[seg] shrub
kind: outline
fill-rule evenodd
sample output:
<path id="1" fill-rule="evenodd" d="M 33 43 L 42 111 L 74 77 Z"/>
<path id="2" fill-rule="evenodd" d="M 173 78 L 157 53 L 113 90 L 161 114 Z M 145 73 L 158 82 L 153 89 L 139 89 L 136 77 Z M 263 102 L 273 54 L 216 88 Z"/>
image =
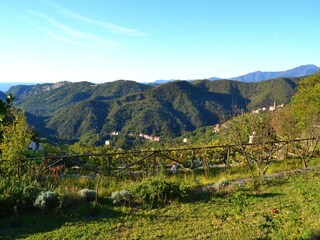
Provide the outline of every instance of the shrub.
<path id="1" fill-rule="evenodd" d="M 17 210 L 32 208 L 34 202 L 41 190 L 39 183 L 35 181 L 26 181 L 19 184 L 12 180 L 8 179 L 0 179 L 0 202 L 1 210 L 0 215 L 3 214 L 3 215 L 12 214 L 14 206 L 17 206 Z"/>
<path id="2" fill-rule="evenodd" d="M 116 191 L 111 194 L 111 199 L 112 199 L 114 204 L 125 203 L 130 203 L 131 201 L 131 199 L 132 195 L 130 191 L 126 190 L 119 190 L 121 191 Z"/>
<path id="3" fill-rule="evenodd" d="M 47 192 L 41 192 L 34 203 L 34 207 L 38 208 L 42 210 L 48 211 L 53 209 L 59 205 L 59 201 L 58 199 L 53 192 L 49 191 L 45 191 Z"/>
<path id="4" fill-rule="evenodd" d="M 162 173 L 154 177 L 145 178 L 140 184 L 134 186 L 132 192 L 135 199 L 143 202 L 150 206 L 148 207 L 153 207 L 157 205 L 162 205 L 166 203 L 170 200 L 175 199 L 182 198 L 186 196 L 186 188 L 181 184 L 170 182 Z"/>
<path id="5" fill-rule="evenodd" d="M 29 184 L 22 187 L 20 197 L 18 204 L 18 206 L 20 206 L 28 209 L 33 207 L 33 204 L 37 197 L 41 191 L 41 188 L 39 183 L 35 181 L 30 183 Z"/>
<path id="6" fill-rule="evenodd" d="M 94 201 L 96 198 L 96 191 L 94 190 L 87 189 L 83 189 L 79 191 L 79 196 L 84 200 L 88 202 Z"/>

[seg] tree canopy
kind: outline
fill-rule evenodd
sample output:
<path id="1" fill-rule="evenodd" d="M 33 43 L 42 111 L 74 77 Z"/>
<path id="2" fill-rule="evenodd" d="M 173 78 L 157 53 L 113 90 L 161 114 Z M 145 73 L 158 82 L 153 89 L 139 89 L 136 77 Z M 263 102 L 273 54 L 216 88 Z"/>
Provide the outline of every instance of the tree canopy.
<path id="1" fill-rule="evenodd" d="M 24 160 L 24 153 L 31 141 L 32 136 L 25 117 L 23 112 L 15 109 L 11 107 L 11 104 L 14 99 L 10 93 L 7 97 L 6 101 L 0 100 L 0 109 L 1 113 L 0 126 L 0 174 L 1 174 L 13 177 L 20 177 L 22 170 Z"/>

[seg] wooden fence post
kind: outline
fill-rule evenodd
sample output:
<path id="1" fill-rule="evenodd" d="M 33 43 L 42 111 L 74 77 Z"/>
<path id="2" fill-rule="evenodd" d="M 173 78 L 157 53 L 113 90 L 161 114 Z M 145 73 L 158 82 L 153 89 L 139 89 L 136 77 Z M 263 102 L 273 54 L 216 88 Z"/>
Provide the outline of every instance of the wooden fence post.
<path id="1" fill-rule="evenodd" d="M 156 165 L 157 155 L 157 151 L 154 151 L 153 156 L 153 164 L 152 168 L 153 170 L 152 174 L 155 174 L 156 170 Z"/>
<path id="2" fill-rule="evenodd" d="M 108 176 L 111 176 L 111 163 L 112 159 L 111 161 L 111 155 L 109 154 L 107 155 L 108 167 Z"/>

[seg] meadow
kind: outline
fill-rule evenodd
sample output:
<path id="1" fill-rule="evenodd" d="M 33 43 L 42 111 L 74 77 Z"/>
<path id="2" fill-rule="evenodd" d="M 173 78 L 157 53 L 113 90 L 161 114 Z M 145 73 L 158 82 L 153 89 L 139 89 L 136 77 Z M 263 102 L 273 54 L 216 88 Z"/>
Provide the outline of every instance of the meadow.
<path id="1" fill-rule="evenodd" d="M 269 170 L 268 174 L 287 171 L 287 174 L 281 174 L 247 181 L 245 185 L 231 180 L 251 178 L 247 168 L 222 169 L 206 177 L 202 175 L 188 176 L 181 174 L 168 177 L 160 174 L 154 177 L 146 177 L 141 180 L 115 179 L 106 176 L 98 180 L 88 178 L 51 180 L 52 188 L 69 196 L 69 200 L 77 194 L 78 190 L 85 187 L 94 188 L 98 186 L 99 196 L 97 201 L 85 202 L 73 199 L 70 203 L 59 207 L 51 211 L 26 210 L 1 219 L 0 239 L 168 239 L 308 239 L 312 238 L 316 239 L 317 231 L 320 227 L 319 212 L 320 195 L 318 191 L 320 187 L 320 170 L 316 167 L 309 170 L 291 171 L 301 165 L 301 160 L 293 159 L 276 163 Z M 136 200 L 113 203 L 110 197 L 115 190 L 124 189 L 132 189 L 136 185 L 146 180 L 155 178 L 162 183 L 179 183 L 180 189 L 184 193 L 177 197 L 160 195 L 153 204 Z M 310 165 L 316 166 L 319 158 L 311 160 Z"/>
<path id="2" fill-rule="evenodd" d="M 65 91 L 59 87 L 53 92 L 45 91 L 43 97 L 33 99 L 35 111 L 63 109 L 57 116 L 48 115 L 40 121 L 48 131 L 43 132 L 45 138 L 39 138 L 42 145 L 30 150 L 30 143 L 36 135 L 28 123 L 25 112 L 16 109 L 13 104 L 20 102 L 31 106 L 25 99 L 9 94 L 0 103 L 0 239 L 320 239 L 319 200 L 320 151 L 319 147 L 320 137 L 320 76 L 318 72 L 301 80 L 288 105 L 276 109 L 274 93 L 278 93 L 273 85 L 256 106 L 261 108 L 267 99 L 275 103 L 273 109 L 250 112 L 246 109 L 234 108 L 233 101 L 228 103 L 225 110 L 210 100 L 224 101 L 220 93 L 207 91 L 190 83 L 179 81 L 153 88 L 130 83 L 127 92 L 108 91 L 122 86 L 123 81 L 101 86 L 105 95 L 91 92 L 92 86 L 88 83 L 80 83 L 81 88 L 71 84 L 64 84 L 69 91 L 86 88 L 90 90 L 87 94 L 77 93 L 65 99 Z M 131 141 L 130 147 L 121 137 L 116 143 L 105 136 L 115 129 L 124 129 L 138 133 L 145 129 L 146 133 L 170 137 L 161 139 L 162 143 L 155 141 Z M 46 121 L 62 139 L 74 144 L 70 145 L 60 145 L 58 139 L 50 139 L 50 129 L 45 124 Z M 189 135 L 180 134 L 187 130 L 191 130 L 202 126 L 209 126 L 207 130 L 199 129 Z M 116 101 L 108 116 L 106 111 L 110 106 L 110 97 Z M 216 115 L 221 115 L 223 121 L 212 129 L 212 121 L 220 122 Z M 246 91 L 238 96 L 240 100 L 250 99 Z M 173 115 L 171 111 L 178 112 L 179 118 L 167 118 Z M 176 145 L 171 137 L 181 135 Z M 177 129 L 176 135 L 169 131 L 169 126 Z M 147 91 L 143 98 L 140 92 L 145 87 Z M 92 100 L 74 103 L 92 96 Z M 169 112 L 163 112 L 164 106 L 169 106 Z M 98 120 L 108 125 L 99 127 Z M 73 105 L 67 109 L 65 100 Z M 92 129 L 105 129 L 103 133 Z M 251 91 L 255 99 L 257 91 Z M 72 131 L 79 128 L 86 131 Z M 109 144 L 103 145 L 102 139 Z"/>

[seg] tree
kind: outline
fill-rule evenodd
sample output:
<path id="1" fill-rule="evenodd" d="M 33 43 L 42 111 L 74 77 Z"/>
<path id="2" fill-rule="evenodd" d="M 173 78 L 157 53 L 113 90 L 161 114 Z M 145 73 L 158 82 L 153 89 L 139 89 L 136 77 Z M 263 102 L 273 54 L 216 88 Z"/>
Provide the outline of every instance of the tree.
<path id="1" fill-rule="evenodd" d="M 255 177 L 257 173 L 260 177 L 265 174 L 269 167 L 276 159 L 276 153 L 282 146 L 275 143 L 276 137 L 275 132 L 271 125 L 271 120 L 273 116 L 273 112 L 265 112 L 261 114 L 246 113 L 236 117 L 225 123 L 221 131 L 221 138 L 226 144 L 231 145 L 244 156 L 245 161 L 249 168 L 252 176 Z"/>
<path id="2" fill-rule="evenodd" d="M 17 110 L 12 108 L 11 105 L 13 98 L 10 93 L 7 98 L 6 102 L 0 101 L 1 112 L 2 116 L 0 124 L 1 135 L 0 144 L 0 170 L 5 176 L 16 177 L 20 178 L 23 172 L 22 170 L 25 166 L 25 161 L 23 156 L 25 151 L 30 143 L 32 135 L 27 123 L 23 112 Z"/>
<path id="3" fill-rule="evenodd" d="M 287 108 L 277 112 L 273 124 L 273 126 L 276 130 L 278 136 L 283 140 L 287 140 L 302 160 L 304 167 L 308 167 L 308 161 L 313 155 L 320 141 L 320 73 L 309 76 L 300 82 L 297 92 L 293 97 L 291 102 Z"/>

